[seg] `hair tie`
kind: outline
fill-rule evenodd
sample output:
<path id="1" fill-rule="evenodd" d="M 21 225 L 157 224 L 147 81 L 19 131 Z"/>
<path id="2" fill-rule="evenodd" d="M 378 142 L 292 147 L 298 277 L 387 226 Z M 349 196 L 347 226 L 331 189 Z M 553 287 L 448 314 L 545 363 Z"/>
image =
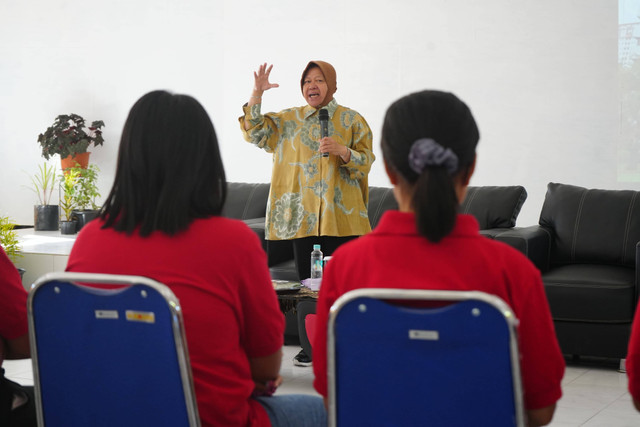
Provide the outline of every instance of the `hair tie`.
<path id="1" fill-rule="evenodd" d="M 440 167 L 444 167 L 450 175 L 454 174 L 458 168 L 458 157 L 451 149 L 445 148 L 432 139 L 428 138 L 420 138 L 412 144 L 408 158 L 409 164 L 412 170 L 419 174 L 423 172 L 425 168 L 431 166 Z"/>

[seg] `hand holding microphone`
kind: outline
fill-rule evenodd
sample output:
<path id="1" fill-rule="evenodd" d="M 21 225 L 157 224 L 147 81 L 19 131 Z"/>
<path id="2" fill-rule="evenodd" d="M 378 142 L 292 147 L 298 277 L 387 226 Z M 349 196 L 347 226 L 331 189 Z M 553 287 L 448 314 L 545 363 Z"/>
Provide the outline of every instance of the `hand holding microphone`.
<path id="1" fill-rule="evenodd" d="M 327 109 L 324 108 L 319 111 L 319 117 L 321 132 L 321 139 L 328 137 L 328 113 Z M 327 152 L 323 152 L 322 155 L 324 157 L 329 157 L 329 153 Z"/>
<path id="2" fill-rule="evenodd" d="M 319 118 L 321 130 L 320 148 L 327 150 L 322 152 L 322 157 L 328 158 L 330 153 L 340 157 L 346 163 L 350 162 L 351 154 L 349 148 L 336 141 L 328 135 L 328 111 L 324 108 L 319 111 Z"/>

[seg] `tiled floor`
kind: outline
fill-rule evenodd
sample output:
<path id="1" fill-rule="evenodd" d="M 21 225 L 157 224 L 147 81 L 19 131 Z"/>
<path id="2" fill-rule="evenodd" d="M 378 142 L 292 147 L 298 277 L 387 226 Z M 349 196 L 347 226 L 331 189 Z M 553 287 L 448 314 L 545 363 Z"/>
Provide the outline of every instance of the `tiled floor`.
<path id="1" fill-rule="evenodd" d="M 569 363 L 563 382 L 563 396 L 559 403 L 551 427 L 613 427 L 640 426 L 640 414 L 634 410 L 628 391 L 626 375 L 618 372 L 615 364 L 605 363 L 583 363 L 579 364 Z M 293 393 L 316 394 L 312 386 L 313 377 L 312 368 L 293 366 L 292 359 L 300 349 L 296 346 L 285 346 L 283 363 L 281 373 L 284 379 L 283 385 L 279 388 L 278 393 Z M 5 361 L 3 365 L 9 378 L 24 384 L 33 384 L 33 379 L 30 359 L 17 361 Z"/>

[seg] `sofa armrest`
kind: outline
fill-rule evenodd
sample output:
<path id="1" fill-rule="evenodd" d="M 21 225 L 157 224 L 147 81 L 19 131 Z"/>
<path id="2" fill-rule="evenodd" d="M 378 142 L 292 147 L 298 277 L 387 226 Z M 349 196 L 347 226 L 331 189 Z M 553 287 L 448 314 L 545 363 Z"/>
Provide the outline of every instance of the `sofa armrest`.
<path id="1" fill-rule="evenodd" d="M 549 231 L 541 226 L 536 225 L 527 227 L 517 227 L 510 229 L 495 236 L 494 239 L 505 243 L 520 251 L 543 273 L 549 269 L 551 244 L 551 235 Z"/>
<path id="2" fill-rule="evenodd" d="M 260 240 L 263 250 L 267 253 L 268 265 L 271 266 L 291 260 L 294 258 L 293 251 L 293 246 L 291 240 L 277 240 L 267 241 L 265 238 L 265 217 L 261 218 L 255 218 L 243 220 L 243 221 L 250 229 L 256 233 Z"/>
<path id="3" fill-rule="evenodd" d="M 264 251 L 266 252 L 267 249 L 265 235 L 265 218 L 263 217 L 261 218 L 254 218 L 242 220 L 250 229 L 256 233 L 260 241 Z"/>

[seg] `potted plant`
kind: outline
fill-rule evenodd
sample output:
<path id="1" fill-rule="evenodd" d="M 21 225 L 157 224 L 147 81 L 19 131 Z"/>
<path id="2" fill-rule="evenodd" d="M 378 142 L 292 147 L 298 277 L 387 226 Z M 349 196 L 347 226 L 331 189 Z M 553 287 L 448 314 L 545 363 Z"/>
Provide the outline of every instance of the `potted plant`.
<path id="1" fill-rule="evenodd" d="M 77 232 L 88 222 L 96 218 L 99 214 L 99 207 L 96 203 L 96 199 L 100 196 L 97 185 L 99 169 L 97 165 L 91 164 L 85 169 L 76 164 L 76 166 L 66 169 L 66 173 L 73 173 L 76 177 L 72 196 L 74 207 L 72 218 L 77 219 Z"/>
<path id="2" fill-rule="evenodd" d="M 96 146 L 104 144 L 101 128 L 104 127 L 104 122 L 100 120 L 92 122 L 90 126 L 85 127 L 85 120 L 80 116 L 76 114 L 58 115 L 52 126 L 48 127 L 44 133 L 38 136 L 38 141 L 42 148 L 42 154 L 45 159 L 49 160 L 52 155 L 59 154 L 62 162 L 62 170 L 74 166 L 76 161 L 85 166 L 88 164 L 88 158 L 89 154 L 87 150 L 90 145 Z"/>
<path id="3" fill-rule="evenodd" d="M 77 170 L 72 170 L 75 168 L 69 168 L 60 176 L 60 180 L 62 192 L 59 203 L 63 214 L 63 218 L 60 222 L 60 228 L 61 234 L 72 234 L 76 233 L 76 227 L 77 221 L 74 221 L 72 213 L 76 206 L 75 203 L 75 188 L 79 174 Z"/>
<path id="4" fill-rule="evenodd" d="M 19 252 L 20 248 L 17 234 L 15 230 L 15 222 L 14 224 L 8 216 L 0 216 L 0 244 L 12 262 L 15 262 L 17 258 L 22 256 Z"/>
<path id="5" fill-rule="evenodd" d="M 24 256 L 20 252 L 20 248 L 18 236 L 15 230 L 15 224 L 8 216 L 0 216 L 0 244 L 9 258 L 15 265 L 17 258 Z M 17 268 L 22 278 L 26 270 L 23 268 Z"/>
<path id="6" fill-rule="evenodd" d="M 54 205 L 50 204 L 51 197 L 56 183 L 56 176 L 54 167 L 45 162 L 39 166 L 39 172 L 31 176 L 32 185 L 32 189 L 36 194 L 38 198 L 39 204 L 34 206 L 34 229 L 38 231 L 43 230 L 58 230 L 59 209 L 58 205 Z"/>

